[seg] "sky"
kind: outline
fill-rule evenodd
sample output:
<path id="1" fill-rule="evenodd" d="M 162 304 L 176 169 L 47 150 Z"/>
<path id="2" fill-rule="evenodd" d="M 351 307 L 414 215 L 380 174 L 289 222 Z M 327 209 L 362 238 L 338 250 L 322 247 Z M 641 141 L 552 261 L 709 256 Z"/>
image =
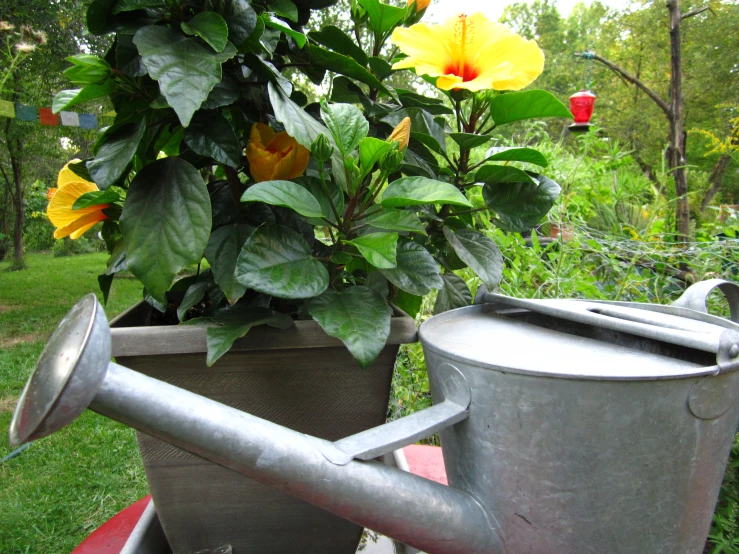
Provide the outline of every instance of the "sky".
<path id="1" fill-rule="evenodd" d="M 497 21 L 502 14 L 505 7 L 509 4 L 513 4 L 517 0 L 433 0 L 423 20 L 430 23 L 439 23 L 452 16 L 462 13 L 471 14 L 477 12 L 482 12 L 490 19 Z M 575 5 L 583 0 L 553 0 L 562 17 L 567 17 Z M 629 4 L 628 0 L 601 0 L 603 4 L 616 8 L 622 8 Z M 585 0 L 586 5 L 591 1 Z"/>

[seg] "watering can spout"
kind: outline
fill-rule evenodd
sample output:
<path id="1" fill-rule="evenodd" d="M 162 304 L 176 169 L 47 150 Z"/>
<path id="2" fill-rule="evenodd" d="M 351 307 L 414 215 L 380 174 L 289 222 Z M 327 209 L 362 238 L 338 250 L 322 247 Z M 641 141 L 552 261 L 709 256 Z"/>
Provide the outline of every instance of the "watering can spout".
<path id="1" fill-rule="evenodd" d="M 15 445 L 51 434 L 72 422 L 86 407 L 165 441 L 409 545 L 431 553 L 503 553 L 503 547 L 486 510 L 468 492 L 444 486 L 377 462 L 373 459 L 467 418 L 471 392 L 462 374 L 449 365 L 450 378 L 442 402 L 417 414 L 333 443 L 299 433 L 109 362 L 110 356 L 110 333 L 105 315 L 94 295 L 88 295 L 72 308 L 50 340 L 21 397 L 10 427 L 10 442 Z"/>

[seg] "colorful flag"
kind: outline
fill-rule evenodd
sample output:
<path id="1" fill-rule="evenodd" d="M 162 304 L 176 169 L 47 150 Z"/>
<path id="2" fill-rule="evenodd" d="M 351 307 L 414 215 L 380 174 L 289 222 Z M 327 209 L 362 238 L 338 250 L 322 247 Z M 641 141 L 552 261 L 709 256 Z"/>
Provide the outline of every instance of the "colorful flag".
<path id="1" fill-rule="evenodd" d="M 79 114 L 79 126 L 84 129 L 97 129 L 98 125 L 97 118 L 95 114 Z"/>
<path id="2" fill-rule="evenodd" d="M 29 106 L 20 104 L 16 104 L 15 107 L 16 114 L 16 118 L 21 121 L 36 121 L 38 117 L 36 108 L 33 106 Z"/>
<path id="3" fill-rule="evenodd" d="M 79 127 L 80 125 L 79 114 L 75 112 L 66 111 L 62 111 L 59 113 L 61 120 L 61 124 L 64 126 L 68 126 Z"/>
<path id="4" fill-rule="evenodd" d="M 59 115 L 52 113 L 51 108 L 40 108 L 39 111 L 40 124 L 47 126 L 59 126 Z"/>
<path id="5" fill-rule="evenodd" d="M 11 102 L 3 100 L 0 100 L 0 117 L 12 118 L 16 118 L 15 108 L 14 104 Z"/>

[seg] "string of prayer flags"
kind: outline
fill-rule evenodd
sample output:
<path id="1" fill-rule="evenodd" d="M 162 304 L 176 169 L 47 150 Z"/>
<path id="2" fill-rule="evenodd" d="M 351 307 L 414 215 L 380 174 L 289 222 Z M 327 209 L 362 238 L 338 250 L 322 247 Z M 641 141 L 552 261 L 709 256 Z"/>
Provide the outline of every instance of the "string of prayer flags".
<path id="1" fill-rule="evenodd" d="M 97 130 L 99 127 L 98 117 L 96 114 L 80 113 L 69 111 L 62 111 L 55 115 L 50 108 L 38 108 L 34 106 L 25 105 L 0 99 L 0 117 L 14 118 L 20 121 L 31 122 L 38 121 L 45 126 L 58 126 L 77 127 L 88 130 Z M 102 117 L 111 116 L 115 117 L 115 112 L 104 113 Z"/>
<path id="2" fill-rule="evenodd" d="M 79 115 L 79 126 L 83 129 L 97 129 L 98 125 L 97 118 L 95 114 L 88 114 L 84 113 Z"/>
<path id="3" fill-rule="evenodd" d="M 20 121 L 36 121 L 38 117 L 36 108 L 33 106 L 29 106 L 20 104 L 16 104 L 15 107 L 16 114 L 16 118 Z"/>
<path id="4" fill-rule="evenodd" d="M 3 100 L 0 100 L 0 116 L 11 118 L 16 118 L 15 105 L 11 102 Z"/>
<path id="5" fill-rule="evenodd" d="M 80 127 L 79 115 L 78 113 L 69 111 L 61 111 L 59 113 L 62 125 L 65 126 Z"/>

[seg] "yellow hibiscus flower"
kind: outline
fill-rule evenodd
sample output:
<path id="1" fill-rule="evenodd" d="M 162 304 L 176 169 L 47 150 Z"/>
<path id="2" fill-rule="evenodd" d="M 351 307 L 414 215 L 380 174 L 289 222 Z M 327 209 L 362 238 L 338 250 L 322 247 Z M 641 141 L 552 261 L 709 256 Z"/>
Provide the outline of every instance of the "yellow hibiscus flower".
<path id="1" fill-rule="evenodd" d="M 102 212 L 111 204 L 99 204 L 76 210 L 73 207 L 78 198 L 86 193 L 100 190 L 95 183 L 88 181 L 77 175 L 68 167 L 70 163 L 78 162 L 80 160 L 72 160 L 59 172 L 56 189 L 50 189 L 47 194 L 50 200 L 46 212 L 48 218 L 57 229 L 54 233 L 54 238 L 59 239 L 69 236 L 73 239 L 77 239 L 97 223 L 109 218 Z"/>
<path id="2" fill-rule="evenodd" d="M 468 16 L 463 14 L 449 19 L 441 25 L 416 24 L 408 28 L 396 28 L 392 35 L 392 42 L 409 57 L 393 65 L 393 69 L 414 68 L 417 74 L 438 77 L 437 85 L 441 90 L 462 89 L 477 91 L 488 89 L 503 90 L 520 90 L 535 80 L 543 72 L 544 54 L 535 41 L 524 39 L 501 24 L 488 20 L 481 12 Z"/>
<path id="3" fill-rule="evenodd" d="M 254 180 L 258 182 L 273 180 L 287 180 L 299 177 L 305 172 L 310 159 L 310 151 L 285 132 L 276 133 L 268 125 L 257 123 L 251 128 L 250 139 L 246 149 L 246 156 L 249 161 L 251 174 Z"/>

